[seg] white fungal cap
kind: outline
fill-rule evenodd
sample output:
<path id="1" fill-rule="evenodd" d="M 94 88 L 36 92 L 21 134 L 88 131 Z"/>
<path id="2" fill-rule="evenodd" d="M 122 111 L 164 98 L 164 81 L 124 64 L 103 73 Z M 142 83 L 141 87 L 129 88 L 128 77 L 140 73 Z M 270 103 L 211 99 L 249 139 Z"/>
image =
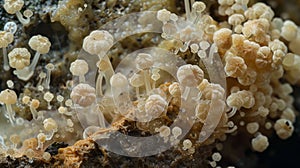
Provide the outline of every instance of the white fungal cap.
<path id="1" fill-rule="evenodd" d="M 58 126 L 55 120 L 51 118 L 48 118 L 44 120 L 43 123 L 44 129 L 47 131 L 52 131 L 56 132 L 58 127 Z"/>
<path id="2" fill-rule="evenodd" d="M 46 92 L 43 97 L 45 101 L 46 100 L 47 102 L 51 102 L 54 97 L 54 95 L 50 92 Z"/>
<path id="3" fill-rule="evenodd" d="M 165 126 L 162 126 L 158 129 L 157 130 L 159 133 L 161 137 L 168 137 L 170 135 L 171 131 L 169 127 L 164 125 Z"/>
<path id="4" fill-rule="evenodd" d="M 275 124 L 274 127 L 275 130 L 277 135 L 282 139 L 286 139 L 290 137 L 292 134 L 294 130 L 294 126 L 293 126 L 291 121 L 286 119 L 278 119 Z"/>
<path id="5" fill-rule="evenodd" d="M 44 152 L 42 156 L 44 160 L 45 159 L 46 161 L 50 161 L 51 157 L 51 154 L 48 152 Z"/>
<path id="6" fill-rule="evenodd" d="M 8 89 L 1 91 L 0 96 L 0 102 L 1 102 L 8 105 L 15 104 L 17 101 L 17 96 L 15 92 L 15 91 Z"/>
<path id="7" fill-rule="evenodd" d="M 39 133 L 37 136 L 37 138 L 40 142 L 44 143 L 46 140 L 46 135 L 43 133 Z"/>
<path id="8" fill-rule="evenodd" d="M 228 19 L 228 23 L 235 26 L 238 25 L 239 25 L 243 22 L 245 21 L 245 17 L 241 14 L 235 14 L 231 15 Z"/>
<path id="9" fill-rule="evenodd" d="M 226 62 L 224 69 L 226 74 L 227 75 L 231 77 L 237 78 L 238 77 L 244 75 L 247 69 L 247 66 L 243 58 L 236 56 L 229 56 L 225 58 L 225 62 Z"/>
<path id="10" fill-rule="evenodd" d="M 157 13 L 157 19 L 160 21 L 164 23 L 170 20 L 171 12 L 165 9 L 161 9 L 163 10 L 159 10 Z"/>
<path id="11" fill-rule="evenodd" d="M 185 86 L 190 87 L 197 87 L 202 81 L 204 77 L 204 74 L 202 70 L 199 66 L 195 65 L 188 64 L 180 67 L 177 72 L 177 77 L 179 81 L 179 83 Z"/>
<path id="12" fill-rule="evenodd" d="M 218 152 L 216 152 L 212 154 L 212 159 L 217 162 L 218 162 L 222 159 L 222 155 Z"/>
<path id="13" fill-rule="evenodd" d="M 34 108 L 35 109 L 37 109 L 39 106 L 40 105 L 40 101 L 36 99 L 32 99 L 31 104 L 30 102 L 30 106 Z"/>
<path id="14" fill-rule="evenodd" d="M 252 123 L 248 123 L 246 127 L 247 131 L 251 134 L 253 134 L 258 131 L 259 127 L 259 124 L 256 122 L 250 122 Z"/>
<path id="15" fill-rule="evenodd" d="M 12 21 L 5 23 L 3 30 L 7 32 L 9 32 L 13 34 L 15 34 L 16 30 L 17 32 L 17 28 L 18 28 L 16 23 Z"/>
<path id="16" fill-rule="evenodd" d="M 22 102 L 24 104 L 29 104 L 31 98 L 29 96 L 25 95 L 24 97 L 23 95 Z"/>
<path id="17" fill-rule="evenodd" d="M 29 51 L 25 48 L 14 48 L 8 55 L 9 61 L 9 65 L 13 68 L 20 69 L 18 70 L 22 69 L 30 64 L 30 59 L 31 55 Z"/>
<path id="18" fill-rule="evenodd" d="M 136 66 L 138 69 L 142 70 L 149 69 L 153 64 L 153 60 L 151 55 L 146 53 L 139 53 L 136 58 L 135 60 Z"/>
<path id="19" fill-rule="evenodd" d="M 179 127 L 175 126 L 172 130 L 172 133 L 175 138 L 176 138 L 182 134 L 182 129 Z"/>
<path id="20" fill-rule="evenodd" d="M 30 18 L 33 14 L 33 11 L 29 9 L 26 9 L 23 13 L 23 14 L 26 18 Z"/>
<path id="21" fill-rule="evenodd" d="M 125 75 L 124 77 L 124 75 L 120 73 L 118 73 L 114 74 L 110 79 L 110 82 L 111 86 L 116 87 L 121 87 L 121 88 L 128 85 L 128 81 L 126 77 Z"/>
<path id="22" fill-rule="evenodd" d="M 289 120 L 294 123 L 296 119 L 296 117 L 295 113 L 292 109 L 288 107 L 289 108 L 286 108 L 283 112 L 281 116 L 281 118 Z"/>
<path id="23" fill-rule="evenodd" d="M 55 69 L 55 65 L 51 63 L 49 63 L 44 67 L 48 70 L 51 71 Z"/>
<path id="24" fill-rule="evenodd" d="M 15 14 L 16 12 L 20 11 L 24 4 L 24 1 L 22 0 L 4 0 L 4 4 L 3 6 L 7 13 L 11 14 Z"/>
<path id="25" fill-rule="evenodd" d="M 183 142 L 183 149 L 186 150 L 191 148 L 193 144 L 192 143 L 190 139 L 185 139 Z"/>
<path id="26" fill-rule="evenodd" d="M 191 52 L 193 53 L 197 53 L 199 49 L 199 45 L 194 43 L 190 45 Z"/>
<path id="27" fill-rule="evenodd" d="M 13 34 L 10 32 L 4 31 L 0 31 L 0 48 L 2 48 L 6 47 L 11 43 L 13 42 L 14 38 Z"/>
<path id="28" fill-rule="evenodd" d="M 269 145 L 268 138 L 265 136 L 261 134 L 258 135 L 258 136 L 252 139 L 251 143 L 254 150 L 258 152 L 264 152 L 262 151 L 266 150 Z"/>
<path id="29" fill-rule="evenodd" d="M 77 60 L 73 62 L 72 62 L 70 66 L 70 69 L 69 69 L 72 74 L 76 76 L 78 76 L 85 75 L 88 71 L 89 70 L 88 67 L 88 63 L 84 60 Z"/>
<path id="30" fill-rule="evenodd" d="M 165 110 L 168 104 L 166 100 L 164 98 L 157 94 L 155 94 L 150 96 L 149 96 L 147 100 L 146 101 L 145 105 L 145 109 L 147 116 L 147 118 L 156 118 L 160 116 Z"/>
<path id="31" fill-rule="evenodd" d="M 200 13 L 204 11 L 206 7 L 205 3 L 201 2 L 197 1 L 199 2 L 194 2 L 192 5 L 192 9 L 196 11 L 194 12 L 199 12 Z"/>
<path id="32" fill-rule="evenodd" d="M 71 92 L 70 96 L 74 103 L 75 103 L 83 107 L 85 107 L 91 105 L 95 100 L 96 99 L 95 88 L 87 84 L 79 83 L 81 84 L 79 84 L 73 88 L 72 92 Z"/>
<path id="33" fill-rule="evenodd" d="M 239 109 L 241 107 L 249 108 L 253 107 L 255 103 L 255 99 L 252 92 L 246 90 L 242 90 L 235 93 L 230 94 L 227 98 L 226 103 L 227 101 L 228 106 L 237 108 Z"/>
<path id="34" fill-rule="evenodd" d="M 134 74 L 129 78 L 129 82 L 131 86 L 132 85 L 134 87 L 142 87 L 140 86 L 144 85 L 144 77 L 141 75 L 136 73 Z"/>
<path id="35" fill-rule="evenodd" d="M 297 37 L 298 26 L 293 22 L 289 20 L 288 20 L 284 22 L 283 25 L 283 26 L 281 30 L 281 36 L 288 41 L 291 41 Z"/>
<path id="36" fill-rule="evenodd" d="M 174 97 L 180 97 L 181 93 L 180 86 L 178 82 L 175 82 L 171 84 L 168 88 L 169 93 Z"/>
<path id="37" fill-rule="evenodd" d="M 36 36 L 31 37 L 28 44 L 29 44 L 30 47 L 34 50 L 41 54 L 45 54 L 49 52 L 51 44 L 48 38 L 40 35 L 36 35 Z"/>
<path id="38" fill-rule="evenodd" d="M 98 55 L 102 57 L 103 57 L 106 52 L 113 46 L 114 39 L 112 35 L 107 31 L 103 30 L 95 30 L 90 33 L 90 35 L 86 36 L 83 41 L 83 49 L 87 52 L 93 55 Z"/>

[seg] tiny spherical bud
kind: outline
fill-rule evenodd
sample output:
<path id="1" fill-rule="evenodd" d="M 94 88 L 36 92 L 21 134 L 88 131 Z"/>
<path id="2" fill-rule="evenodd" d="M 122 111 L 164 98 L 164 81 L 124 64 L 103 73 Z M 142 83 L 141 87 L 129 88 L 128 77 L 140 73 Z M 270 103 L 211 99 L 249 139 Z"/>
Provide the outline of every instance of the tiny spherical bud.
<path id="1" fill-rule="evenodd" d="M 51 102 L 54 97 L 54 95 L 50 92 L 46 92 L 43 97 L 45 101 L 46 100 L 47 102 Z"/>
<path id="2" fill-rule="evenodd" d="M 35 109 L 37 109 L 39 107 L 40 103 L 40 101 L 36 99 L 32 99 L 30 106 L 34 108 Z"/>
<path id="3" fill-rule="evenodd" d="M 162 126 L 156 131 L 158 131 L 161 137 L 166 137 L 170 135 L 171 131 L 169 127 L 167 126 Z"/>
<path id="4" fill-rule="evenodd" d="M 23 14 L 26 18 L 30 18 L 33 14 L 33 11 L 29 9 L 26 9 L 23 13 Z"/>
<path id="5" fill-rule="evenodd" d="M 176 126 L 172 129 L 172 133 L 175 138 L 176 138 L 182 134 L 182 129 Z"/>
<path id="6" fill-rule="evenodd" d="M 58 102 L 63 102 L 64 98 L 62 95 L 57 95 L 56 99 L 57 99 Z"/>
<path id="7" fill-rule="evenodd" d="M 197 53 L 199 49 L 199 46 L 196 44 L 194 43 L 190 45 L 191 52 L 193 53 Z"/>
<path id="8" fill-rule="evenodd" d="M 62 106 L 61 105 L 58 109 L 58 112 L 61 114 L 65 114 L 67 112 L 67 108 Z"/>
<path id="9" fill-rule="evenodd" d="M 30 97 L 25 95 L 24 97 L 23 95 L 22 102 L 24 104 L 28 104 L 29 103 L 31 98 Z"/>
<path id="10" fill-rule="evenodd" d="M 212 158 L 214 161 L 218 162 L 222 159 L 222 155 L 218 152 L 214 152 L 216 153 L 213 153 Z"/>
<path id="11" fill-rule="evenodd" d="M 199 45 L 202 50 L 206 50 L 210 47 L 210 43 L 206 41 L 201 41 L 199 44 Z"/>
<path id="12" fill-rule="evenodd" d="M 192 144 L 191 140 L 187 139 L 186 138 L 183 142 L 183 149 L 186 150 L 191 148 L 193 144 Z"/>
<path id="13" fill-rule="evenodd" d="M 73 104 L 72 99 L 67 99 L 65 102 L 65 104 L 67 107 L 71 107 Z"/>
<path id="14" fill-rule="evenodd" d="M 14 82 L 11 80 L 7 80 L 6 85 L 7 83 L 8 88 L 13 89 L 14 87 Z"/>
<path id="15" fill-rule="evenodd" d="M 43 157 L 44 160 L 49 161 L 51 158 L 51 154 L 48 152 L 44 152 L 42 157 Z"/>
<path id="16" fill-rule="evenodd" d="M 246 127 L 247 131 L 251 134 L 253 134 L 258 131 L 259 127 L 259 124 L 256 122 L 250 122 L 252 123 L 248 123 Z"/>
<path id="17" fill-rule="evenodd" d="M 51 71 L 55 69 L 55 65 L 51 63 L 49 63 L 44 67 L 48 70 Z"/>

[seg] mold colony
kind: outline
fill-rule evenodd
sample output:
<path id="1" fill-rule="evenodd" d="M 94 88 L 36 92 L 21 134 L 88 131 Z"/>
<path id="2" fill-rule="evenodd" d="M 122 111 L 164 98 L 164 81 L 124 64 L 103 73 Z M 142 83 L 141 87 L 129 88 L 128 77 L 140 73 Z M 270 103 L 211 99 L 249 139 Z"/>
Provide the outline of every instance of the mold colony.
<path id="1" fill-rule="evenodd" d="M 258 3 L 248 7 L 248 0 L 219 0 L 218 14 L 227 19 L 219 23 L 211 16 L 203 2 L 184 0 L 186 15 L 182 17 L 164 8 L 154 13 L 140 15 L 137 22 L 141 29 L 150 29 L 147 20 L 160 25 L 160 36 L 157 45 L 160 49 L 145 49 L 118 57 L 120 64 L 116 67 L 112 60 L 113 56 L 110 50 L 123 37 L 121 32 L 104 29 L 93 31 L 83 39 L 82 50 L 77 59 L 68 68 L 74 78 L 64 85 L 70 94 L 55 93 L 51 89 L 51 79 L 56 66 L 50 62 L 42 68 L 47 72 L 40 73 L 38 83 L 31 83 L 23 90 L 13 91 L 14 83 L 7 81 L 9 89 L 3 90 L 0 94 L 0 100 L 3 105 L 0 126 L 7 129 L 0 134 L 0 153 L 4 156 L 18 157 L 25 155 L 29 158 L 42 158 L 47 162 L 52 158 L 45 150 L 52 142 L 61 141 L 72 144 L 82 138 L 86 139 L 66 148 L 60 149 L 58 156 L 66 166 L 77 162 L 78 167 L 82 161 L 82 154 L 75 154 L 81 144 L 87 143 L 93 149 L 92 140 L 99 141 L 114 137 L 114 132 L 121 130 L 136 132 L 141 136 L 155 135 L 174 150 L 182 151 L 183 156 L 193 155 L 202 147 L 211 145 L 215 146 L 226 139 L 230 133 L 245 132 L 251 137 L 248 141 L 253 150 L 259 152 L 265 151 L 270 144 L 268 139 L 273 131 L 282 139 L 288 139 L 293 133 L 296 113 L 292 105 L 293 101 L 291 84 L 299 83 L 299 53 L 296 47 L 299 43 L 299 36 L 298 26 L 290 20 L 284 21 L 280 18 L 274 18 L 274 13 L 271 8 L 263 3 Z M 0 32 L 0 46 L 3 50 L 3 69 L 8 72 L 11 67 L 16 69 L 12 72 L 19 80 L 30 81 L 39 66 L 40 55 L 49 53 L 51 44 L 48 38 L 40 35 L 31 36 L 28 44 L 36 54 L 30 62 L 31 51 L 24 46 L 12 48 L 8 55 L 6 48 L 17 37 L 8 29 Z M 13 1 L 5 0 L 4 9 L 11 14 L 16 14 L 23 26 L 30 24 L 30 11 L 23 13 L 27 20 L 19 12 L 25 3 L 20 0 L 17 5 L 12 5 Z M 210 166 L 217 167 L 222 157 L 222 149 L 218 147 L 219 151 L 205 157 Z M 63 1 L 55 14 L 56 18 L 67 10 L 63 4 L 70 5 L 68 1 Z M 122 152 L 131 155 L 146 148 L 141 147 L 134 150 L 125 148 Z M 214 78 L 219 69 L 223 69 L 225 81 Z M 28 119 L 15 112 L 22 108 L 32 117 Z M 172 124 L 184 120 L 190 125 L 191 129 Z M 78 12 L 89 8 L 87 3 Z M 289 83 L 281 83 L 282 78 L 286 79 Z M 91 82 L 91 76 L 94 72 L 95 80 Z M 219 59 L 223 64 L 218 64 L 215 59 Z M 187 114 L 180 113 L 187 110 Z M 208 161 L 211 155 L 212 161 Z"/>

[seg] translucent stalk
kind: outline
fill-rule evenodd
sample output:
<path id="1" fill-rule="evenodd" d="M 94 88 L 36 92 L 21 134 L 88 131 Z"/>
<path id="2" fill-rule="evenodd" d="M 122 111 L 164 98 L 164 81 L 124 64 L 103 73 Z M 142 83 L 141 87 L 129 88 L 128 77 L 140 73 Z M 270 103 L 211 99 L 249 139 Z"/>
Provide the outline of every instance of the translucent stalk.
<path id="1" fill-rule="evenodd" d="M 17 10 L 16 15 L 17 17 L 20 22 L 24 25 L 28 25 L 30 21 L 30 18 L 27 18 L 25 19 L 19 10 L 18 12 Z"/>
<path id="2" fill-rule="evenodd" d="M 50 84 L 51 74 L 51 70 L 47 70 L 46 78 L 45 83 L 45 88 L 48 89 L 50 88 Z"/>
<path id="3" fill-rule="evenodd" d="M 190 6 L 190 0 L 184 0 L 185 9 L 186 13 L 187 19 L 190 20 L 190 15 L 191 11 Z"/>
<path id="4" fill-rule="evenodd" d="M 33 61 L 32 59 L 32 63 L 29 66 L 24 68 L 20 70 L 16 70 L 15 69 L 14 74 L 17 75 L 18 78 L 25 81 L 29 80 L 32 76 L 34 72 L 34 70 L 37 64 L 41 54 L 38 52 L 36 52 Z"/>
<path id="5" fill-rule="evenodd" d="M 145 70 L 143 71 L 144 75 L 144 81 L 146 90 L 146 94 L 149 95 L 151 90 L 151 86 L 150 79 L 149 71 L 147 70 Z"/>
<path id="6" fill-rule="evenodd" d="M 6 108 L 8 116 L 8 118 L 12 126 L 14 126 L 15 116 L 14 118 L 15 113 L 12 108 L 11 104 L 6 104 Z"/>
<path id="7" fill-rule="evenodd" d="M 3 49 L 2 47 L 3 53 L 3 67 L 5 71 L 8 71 L 10 68 L 8 61 L 7 50 L 5 46 Z"/>
<path id="8" fill-rule="evenodd" d="M 34 120 L 37 120 L 38 116 L 37 110 L 32 106 L 30 106 L 30 110 Z"/>

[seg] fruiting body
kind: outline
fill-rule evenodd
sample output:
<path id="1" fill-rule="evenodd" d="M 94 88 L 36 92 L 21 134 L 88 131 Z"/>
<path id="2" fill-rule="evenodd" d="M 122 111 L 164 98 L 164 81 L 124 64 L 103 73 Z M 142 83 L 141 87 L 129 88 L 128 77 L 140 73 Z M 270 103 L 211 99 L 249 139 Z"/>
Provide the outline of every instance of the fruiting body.
<path id="1" fill-rule="evenodd" d="M 108 32 L 104 30 L 94 30 L 96 31 L 92 31 L 89 36 L 85 37 L 83 42 L 83 46 L 82 46 L 84 50 L 93 55 L 97 55 L 100 57 L 98 58 L 103 58 L 108 50 L 109 49 L 112 47 L 114 40 L 113 36 Z"/>
<path id="2" fill-rule="evenodd" d="M 16 14 L 18 19 L 23 25 L 27 25 L 30 21 L 30 16 L 32 15 L 27 14 L 25 17 L 27 18 L 25 19 L 24 20 L 23 16 L 20 12 L 20 11 L 22 8 L 24 4 L 24 1 L 22 0 L 5 0 L 3 6 L 7 13 L 12 14 Z"/>
<path id="3" fill-rule="evenodd" d="M 85 107 L 90 106 L 93 102 L 94 104 L 95 98 L 96 100 L 95 88 L 87 84 L 83 84 L 81 83 L 74 87 L 70 95 L 70 96 L 74 103 L 79 105 L 83 107 Z"/>
<path id="4" fill-rule="evenodd" d="M 85 79 L 84 75 L 88 72 L 89 68 L 88 70 L 88 65 L 86 61 L 82 60 L 77 60 L 73 62 L 72 61 L 70 68 L 70 72 L 75 76 L 79 76 L 79 81 L 80 83 L 84 83 L 85 81 Z"/>
<path id="5" fill-rule="evenodd" d="M 8 62 L 7 54 L 7 50 L 6 48 L 9 44 L 13 42 L 14 38 L 13 34 L 11 32 L 1 31 L 0 32 L 0 48 L 2 48 L 3 52 L 3 68 L 6 72 L 7 71 L 10 69 Z"/>
<path id="6" fill-rule="evenodd" d="M 9 65 L 13 68 L 17 68 L 15 69 L 20 70 L 22 69 L 30 64 L 30 59 L 31 55 L 27 49 L 25 48 L 14 48 L 8 55 L 9 61 Z"/>
<path id="7" fill-rule="evenodd" d="M 13 90 L 7 89 L 3 91 L 1 91 L 0 96 L 0 102 L 5 104 L 6 108 L 6 110 L 7 116 L 12 126 L 14 126 L 15 120 L 15 112 L 12 108 L 12 104 L 15 104 L 17 101 L 17 97 L 16 93 Z"/>
<path id="8" fill-rule="evenodd" d="M 31 64 L 27 67 L 23 68 L 22 70 L 14 71 L 14 74 L 17 75 L 18 78 L 25 81 L 29 80 L 32 76 L 41 54 L 45 54 L 49 52 L 51 44 L 48 38 L 40 35 L 36 35 L 36 36 L 31 37 L 28 44 L 32 49 L 36 51 L 36 52 L 33 59 Z"/>

